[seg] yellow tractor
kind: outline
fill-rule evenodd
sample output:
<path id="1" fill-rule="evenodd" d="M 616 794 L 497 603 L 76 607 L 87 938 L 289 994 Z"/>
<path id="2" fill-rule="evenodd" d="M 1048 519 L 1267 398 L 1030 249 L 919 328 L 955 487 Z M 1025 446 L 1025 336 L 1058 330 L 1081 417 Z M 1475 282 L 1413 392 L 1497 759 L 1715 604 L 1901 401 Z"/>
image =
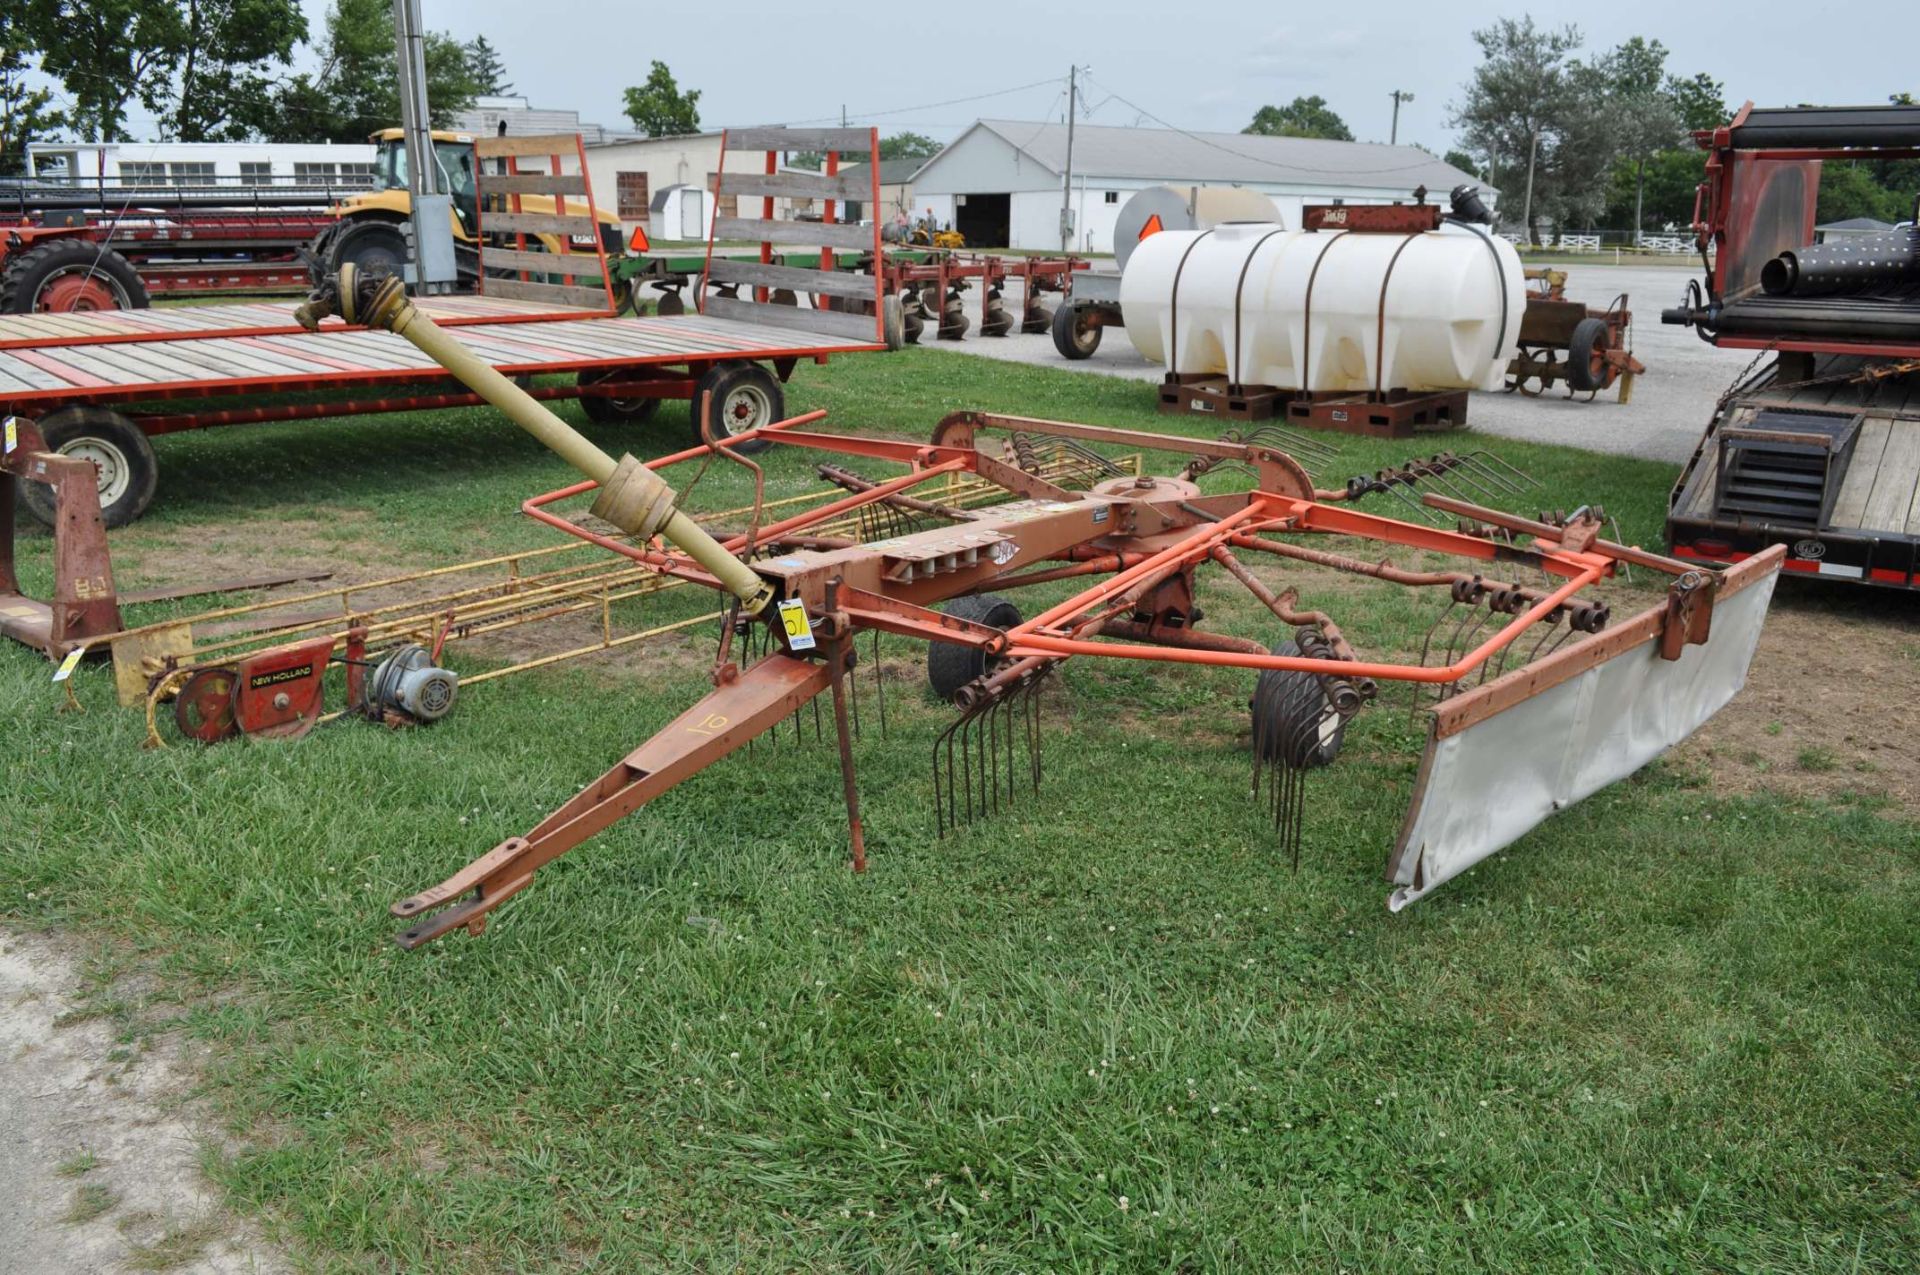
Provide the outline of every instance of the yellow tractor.
<path id="1" fill-rule="evenodd" d="M 343 264 L 351 264 L 361 273 L 382 272 L 399 276 L 406 258 L 404 232 L 411 210 L 407 153 L 402 129 L 390 127 L 369 138 L 377 148 L 372 191 L 344 198 L 329 211 L 337 220 L 315 237 L 309 249 L 316 279 L 333 276 Z M 443 186 L 453 197 L 452 225 L 462 281 L 470 282 L 478 276 L 476 221 L 478 214 L 472 134 L 436 131 L 431 134 L 434 158 L 440 170 Z M 621 223 L 615 214 L 601 208 L 597 214 L 602 242 L 610 259 L 619 255 L 624 247 Z M 552 196 L 522 195 L 521 212 L 550 213 L 556 211 Z M 559 235 L 548 233 L 527 235 L 528 251 L 557 252 Z M 582 236 L 575 236 L 574 251 L 592 249 Z"/>

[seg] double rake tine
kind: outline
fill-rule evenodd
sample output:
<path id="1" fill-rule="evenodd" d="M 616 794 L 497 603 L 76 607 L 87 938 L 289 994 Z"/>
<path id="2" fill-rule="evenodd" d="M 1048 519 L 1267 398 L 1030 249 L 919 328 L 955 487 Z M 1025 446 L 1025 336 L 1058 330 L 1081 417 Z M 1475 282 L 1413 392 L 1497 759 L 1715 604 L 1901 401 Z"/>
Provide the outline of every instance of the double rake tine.
<path id="1" fill-rule="evenodd" d="M 1011 807 L 1018 795 L 1017 735 L 1016 717 L 1025 723 L 1029 778 L 1036 791 L 1042 778 L 1040 686 L 1045 676 L 1040 673 L 994 700 L 984 702 L 962 712 L 935 740 L 932 756 L 937 833 L 942 837 L 961 825 Z"/>
<path id="2" fill-rule="evenodd" d="M 1531 475 L 1497 455 L 1484 449 L 1477 449 L 1459 458 L 1464 462 L 1472 462 L 1494 478 L 1508 485 L 1509 489 L 1517 494 L 1538 486 L 1538 481 Z M 1501 469 L 1505 471 L 1505 478 L 1500 473 Z"/>

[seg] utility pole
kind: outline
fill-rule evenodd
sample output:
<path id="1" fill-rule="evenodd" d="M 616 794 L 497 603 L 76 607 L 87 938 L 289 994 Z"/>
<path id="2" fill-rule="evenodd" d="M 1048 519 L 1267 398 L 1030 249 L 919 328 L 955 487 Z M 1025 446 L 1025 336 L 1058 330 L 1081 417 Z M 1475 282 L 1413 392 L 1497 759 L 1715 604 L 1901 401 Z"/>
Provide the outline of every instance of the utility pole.
<path id="1" fill-rule="evenodd" d="M 1390 144 L 1397 144 L 1397 126 L 1401 103 L 1414 101 L 1414 94 L 1396 89 L 1392 91 L 1393 108 L 1392 125 L 1390 136 Z"/>
<path id="2" fill-rule="evenodd" d="M 411 228 L 409 260 L 405 266 L 406 280 L 421 295 L 450 293 L 458 277 L 452 229 L 453 204 L 451 192 L 443 189 L 431 135 L 424 62 L 424 34 L 419 0 L 393 0 L 401 122 L 407 154 Z"/>
<path id="3" fill-rule="evenodd" d="M 1530 144 L 1525 192 L 1523 207 L 1522 230 L 1530 244 L 1534 242 L 1531 215 L 1539 132 L 1537 125 L 1530 134 Z"/>
<path id="4" fill-rule="evenodd" d="M 1074 231 L 1071 203 L 1072 187 L 1072 168 L 1075 122 L 1077 114 L 1077 66 L 1071 66 L 1070 71 L 1070 81 L 1067 120 L 1067 139 L 1065 169 L 1060 219 L 1061 251 L 1066 252 L 1071 250 Z"/>

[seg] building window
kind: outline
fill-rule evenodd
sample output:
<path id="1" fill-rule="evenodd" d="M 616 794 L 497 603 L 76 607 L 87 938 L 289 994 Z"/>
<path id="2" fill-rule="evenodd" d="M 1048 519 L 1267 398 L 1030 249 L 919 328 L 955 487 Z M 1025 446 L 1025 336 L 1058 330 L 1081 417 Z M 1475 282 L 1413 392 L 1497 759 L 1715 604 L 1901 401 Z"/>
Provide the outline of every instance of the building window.
<path id="1" fill-rule="evenodd" d="M 344 180 L 357 184 L 370 184 L 373 174 L 373 165 L 370 161 L 366 163 L 343 163 L 338 166 L 339 175 Z"/>
<path id="2" fill-rule="evenodd" d="M 270 185 L 272 181 L 272 167 L 269 161 L 240 161 L 239 166 L 240 175 L 243 185 Z"/>
<path id="3" fill-rule="evenodd" d="M 616 177 L 617 214 L 622 220 L 648 223 L 650 208 L 650 181 L 648 172 L 618 171 Z"/>
<path id="4" fill-rule="evenodd" d="M 168 166 L 172 185 L 179 186 L 211 185 L 215 178 L 215 165 L 211 162 L 177 162 Z"/>
<path id="5" fill-rule="evenodd" d="M 118 165 L 121 181 L 138 184 L 157 183 L 164 183 L 166 178 L 166 165 L 162 163 L 138 162 L 123 162 Z"/>
<path id="6" fill-rule="evenodd" d="M 1104 194 L 1104 202 L 1111 205 L 1119 203 L 1119 192 L 1115 191 L 1106 191 Z"/>

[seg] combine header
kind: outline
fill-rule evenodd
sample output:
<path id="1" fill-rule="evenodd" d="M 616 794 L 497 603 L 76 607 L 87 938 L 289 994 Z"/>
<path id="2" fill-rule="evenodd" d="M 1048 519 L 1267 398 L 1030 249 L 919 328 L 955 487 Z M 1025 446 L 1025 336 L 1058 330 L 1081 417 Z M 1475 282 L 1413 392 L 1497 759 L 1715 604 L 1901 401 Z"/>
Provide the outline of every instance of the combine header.
<path id="1" fill-rule="evenodd" d="M 1583 511 L 1551 526 L 1430 492 L 1424 505 L 1477 520 L 1479 535 L 1388 519 L 1351 507 L 1349 490 L 1319 490 L 1299 461 L 1265 441 L 1207 441 L 1063 422 L 960 412 L 942 419 L 927 443 L 816 432 L 800 417 L 647 462 L 609 457 L 420 315 L 392 280 L 371 279 L 315 293 L 307 317 L 333 312 L 402 334 L 571 463 L 584 480 L 526 501 L 525 513 L 670 578 L 716 590 L 726 601 L 711 693 L 524 834 L 511 837 L 444 882 L 394 905 L 408 949 L 461 927 L 478 934 L 491 910 L 529 885 L 539 868 L 827 695 L 839 744 L 853 868 L 867 864 L 849 727 L 859 638 L 884 632 L 929 641 L 929 680 L 962 711 L 933 751 L 940 828 L 1000 805 L 1040 779 L 1036 693 L 1073 656 L 1238 668 L 1257 678 L 1252 704 L 1253 791 L 1271 806 L 1289 855 L 1301 838 L 1305 772 L 1335 758 L 1347 722 L 1393 681 L 1430 691 L 1434 719 L 1409 815 L 1387 865 L 1396 910 L 1519 837 L 1553 812 L 1628 774 L 1696 729 L 1742 686 L 1778 571 L 1778 551 L 1720 575 L 1600 538 L 1600 519 Z M 709 533 L 685 514 L 660 470 L 718 456 L 752 467 L 737 451 L 751 437 L 904 470 L 883 480 L 840 471 L 847 496 L 735 534 Z M 1444 600 L 1418 663 L 1363 656 L 1333 616 L 1266 582 L 1251 563 L 1261 560 L 1332 570 Z M 1117 445 L 1188 457 L 1178 474 L 1115 475 L 1080 492 L 1053 483 L 1018 462 L 1040 443 Z M 1218 567 L 1291 633 L 1278 645 L 1200 628 L 1196 574 Z M 1628 563 L 1673 577 L 1664 600 L 1620 623 L 1592 588 Z M 938 502 L 938 481 L 959 473 L 1004 489 L 1004 503 L 963 509 Z M 896 534 L 864 542 L 819 534 L 823 527 L 861 510 L 891 510 Z M 1026 617 L 1003 593 L 1066 581 L 1089 586 Z M 1453 560 L 1443 569 L 1401 569 L 1381 557 L 1389 546 Z M 1253 476 L 1249 487 L 1209 495 L 1199 479 L 1237 467 Z M 555 512 L 560 503 L 588 496 L 608 535 Z M 1440 475 L 1493 477 L 1493 469 L 1454 459 L 1425 467 Z M 1322 545 L 1332 536 L 1363 544 L 1347 553 Z"/>

